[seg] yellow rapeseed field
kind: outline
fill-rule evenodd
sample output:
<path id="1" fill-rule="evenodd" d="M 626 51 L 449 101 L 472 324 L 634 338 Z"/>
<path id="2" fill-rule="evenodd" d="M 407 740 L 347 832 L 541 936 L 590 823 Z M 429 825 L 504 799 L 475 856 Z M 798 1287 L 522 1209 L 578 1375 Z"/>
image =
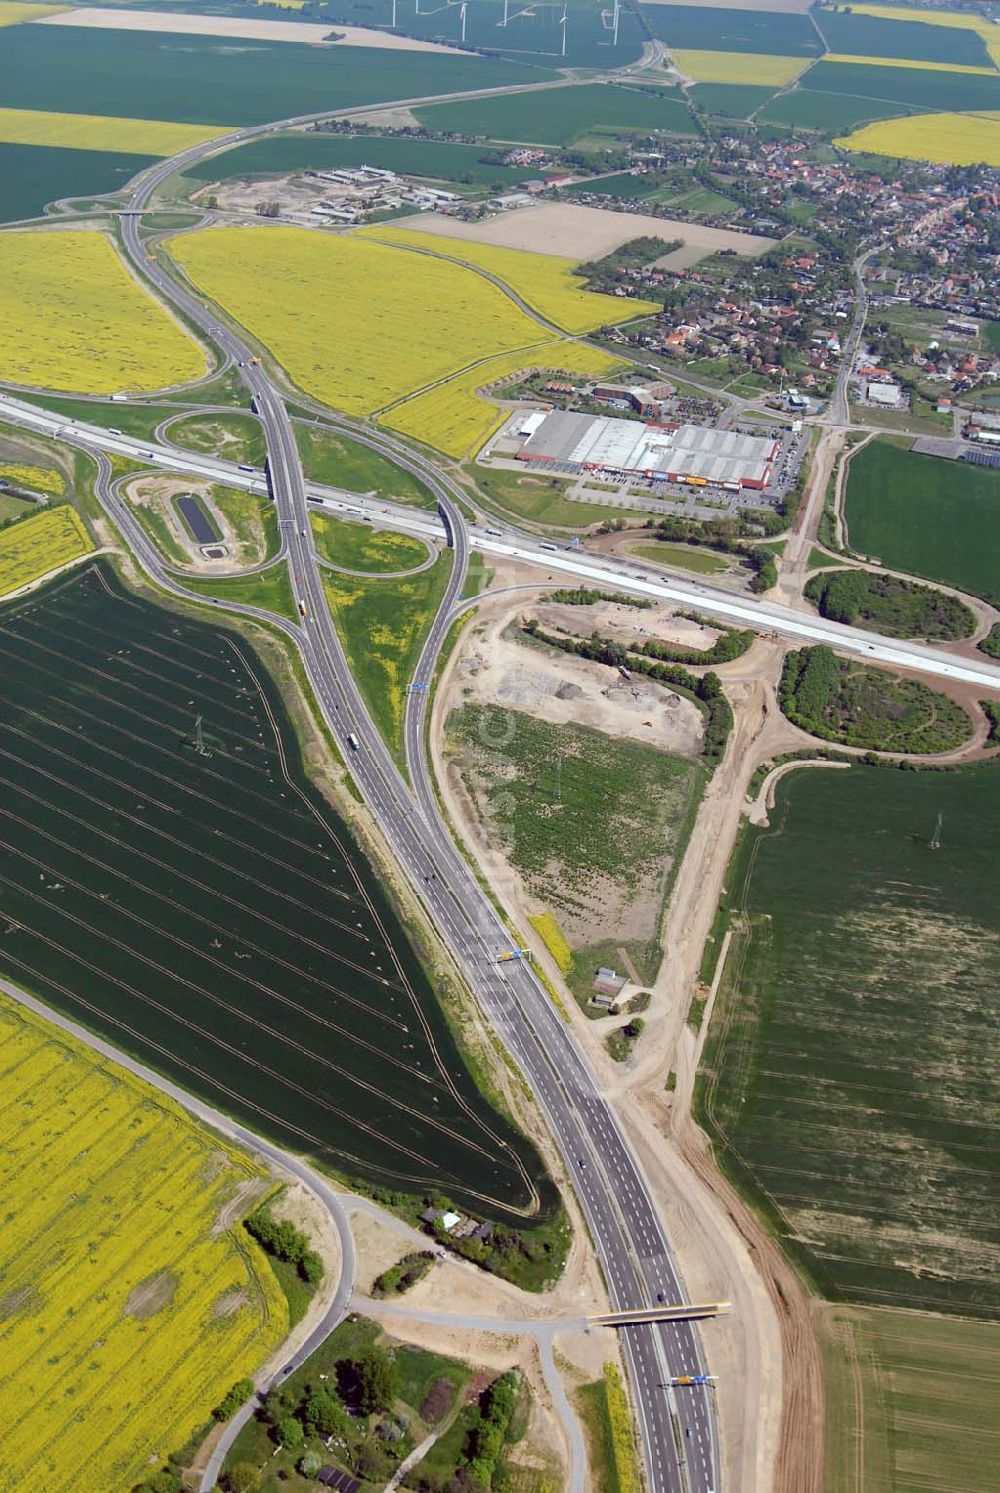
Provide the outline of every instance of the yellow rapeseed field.
<path id="1" fill-rule="evenodd" d="M 961 166 L 981 163 L 1000 167 L 1000 112 L 982 114 L 938 113 L 872 123 L 833 142 L 852 151 L 865 151 L 888 156 Z"/>
<path id="2" fill-rule="evenodd" d="M 7 143 L 141 154 L 164 157 L 227 133 L 220 127 L 81 114 L 71 114 L 0 107 L 0 142 Z"/>
<path id="3" fill-rule="evenodd" d="M 617 1476 L 617 1485 L 621 1493 L 640 1493 L 642 1483 L 634 1432 L 634 1421 L 617 1364 L 609 1362 L 604 1365 L 604 1379 L 611 1430 L 611 1440 Z"/>
<path id="4" fill-rule="evenodd" d="M 963 74 L 995 76 L 997 71 L 994 67 L 965 65 L 892 57 L 859 56 L 843 54 L 828 53 L 822 58 L 825 62 L 904 68 L 920 70 L 929 70 Z"/>
<path id="5" fill-rule="evenodd" d="M 0 1417 L 8 1431 L 0 1443 L 0 1486 L 7 1493 L 79 1488 L 125 1493 L 168 1453 L 182 1446 L 235 1381 L 256 1371 L 288 1332 L 288 1307 L 264 1256 L 238 1226 L 213 1234 L 221 1213 L 240 1185 L 260 1175 L 254 1165 L 190 1119 L 179 1107 L 76 1041 L 6 999 L 0 999 L 0 1081 L 4 1104 L 5 1220 L 0 1242 Z"/>
<path id="6" fill-rule="evenodd" d="M 55 507 L 42 509 L 0 531 L 0 597 L 6 596 L 70 562 L 91 553 L 95 548 L 78 513 L 69 505 L 61 504 Z"/>
<path id="7" fill-rule="evenodd" d="M 61 474 L 54 469 L 35 466 L 6 463 L 0 463 L 0 479 L 4 479 L 14 484 L 55 497 L 63 496 L 65 490 L 65 483 Z"/>
<path id="8" fill-rule="evenodd" d="M 568 341 L 553 340 L 488 360 L 465 370 L 432 390 L 401 403 L 381 417 L 381 423 L 424 442 L 455 458 L 461 458 L 480 448 L 506 416 L 477 391 L 521 370 L 548 369 L 554 373 L 608 374 L 622 366 L 619 361 L 602 351 Z"/>
<path id="9" fill-rule="evenodd" d="M 790 82 L 802 72 L 814 59 L 778 55 L 680 49 L 671 49 L 673 60 L 680 72 L 690 78 L 703 82 L 781 86 Z"/>
<path id="10" fill-rule="evenodd" d="M 577 334 L 661 309 L 658 305 L 588 292 L 575 272 L 578 261 L 566 258 L 479 243 L 418 230 L 386 226 L 359 230 L 358 235 L 390 243 L 428 250 L 486 271 L 510 286 L 531 308 L 567 332 Z"/>
<path id="11" fill-rule="evenodd" d="M 121 390 L 148 391 L 198 378 L 206 371 L 206 360 L 200 348 L 130 276 L 108 237 L 97 231 L 43 231 L 0 232 L 0 375 L 6 381 L 66 392 L 105 394 Z"/>
<path id="12" fill-rule="evenodd" d="M 0 28 L 25 22 L 39 20 L 48 15 L 54 14 L 72 8 L 66 5 L 51 5 L 28 3 L 22 3 L 22 0 L 0 0 Z"/>
<path id="13" fill-rule="evenodd" d="M 562 973 L 566 975 L 573 967 L 573 952 L 561 929 L 555 916 L 550 910 L 546 912 L 529 916 L 529 921 L 541 938 Z"/>
<path id="14" fill-rule="evenodd" d="M 215 228 L 174 238 L 169 249 L 193 282 L 215 300 L 264 345 L 300 387 L 321 400 L 354 414 L 369 414 L 456 371 L 476 359 L 539 340 L 538 324 L 517 309 L 502 291 L 463 267 L 364 239 L 283 227 Z"/>

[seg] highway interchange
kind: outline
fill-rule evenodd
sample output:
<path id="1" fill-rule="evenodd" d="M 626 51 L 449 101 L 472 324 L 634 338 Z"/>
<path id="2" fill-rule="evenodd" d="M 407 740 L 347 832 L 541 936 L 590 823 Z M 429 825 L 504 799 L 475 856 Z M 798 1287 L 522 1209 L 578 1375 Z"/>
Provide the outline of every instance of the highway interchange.
<path id="1" fill-rule="evenodd" d="M 417 798 L 404 783 L 364 705 L 346 661 L 326 603 L 311 532 L 307 492 L 294 433 L 281 393 L 251 349 L 147 253 L 139 232 L 139 217 L 159 181 L 175 167 L 165 161 L 141 178 L 122 220 L 122 242 L 136 269 L 239 368 L 263 428 L 268 454 L 268 478 L 284 541 L 293 590 L 307 610 L 301 626 L 287 628 L 299 648 L 317 701 L 381 830 L 493 1026 L 515 1058 L 547 1118 L 582 1207 L 616 1308 L 684 1301 L 685 1292 L 647 1184 L 613 1113 L 566 1026 L 526 962 L 498 967 L 495 955 L 509 943 L 509 934 L 441 820 L 427 767 L 420 718 L 421 692 L 413 692 L 406 727 L 407 757 Z M 665 1379 L 705 1369 L 695 1329 L 688 1324 L 630 1328 L 623 1336 L 651 1488 L 706 1493 L 722 1487 L 712 1392 L 701 1385 L 685 1396 L 680 1423 L 673 1391 L 660 1388 Z M 422 462 L 420 475 L 437 500 L 453 541 L 453 561 L 449 583 L 421 661 L 430 670 L 447 628 L 447 618 L 462 589 L 468 557 L 467 528 L 449 481 Z M 183 590 L 145 543 L 138 549 L 144 567 L 171 590 Z M 100 495 L 125 533 L 121 507 L 115 507 L 106 482 L 99 482 Z M 125 537 L 136 544 L 134 520 Z"/>
<path id="2" fill-rule="evenodd" d="M 220 351 L 224 366 L 236 364 L 262 424 L 268 453 L 267 475 L 294 592 L 306 611 L 298 625 L 253 606 L 232 606 L 230 610 L 279 628 L 299 649 L 317 702 L 383 835 L 488 1018 L 522 1070 L 549 1124 L 584 1214 L 615 1307 L 627 1310 L 687 1299 L 652 1194 L 618 1122 L 571 1033 L 525 961 L 498 966 L 495 955 L 509 944 L 510 934 L 451 838 L 438 807 L 426 757 L 425 690 L 410 692 L 405 729 L 406 760 L 412 789 L 398 772 L 353 680 L 326 603 L 309 521 L 310 504 L 368 508 L 373 518 L 382 507 L 305 483 L 293 428 L 280 388 L 240 337 L 150 255 L 140 234 L 141 217 L 161 180 L 220 146 L 217 140 L 160 163 L 139 178 L 121 221 L 123 245 L 136 270 Z M 634 561 L 540 548 L 541 541 L 511 528 L 499 536 L 466 524 L 452 480 L 395 438 L 361 431 L 331 416 L 328 420 L 422 478 L 439 505 L 440 517 L 389 505 L 392 526 L 450 541 L 452 564 L 447 590 L 423 649 L 416 678 L 429 681 L 463 589 L 470 548 L 535 564 L 557 574 L 693 605 L 710 616 L 810 642 L 823 642 L 882 663 L 1000 690 L 1000 669 L 932 648 L 895 642 L 768 602 L 746 599 L 706 584 L 664 578 Z M 650 1487 L 660 1493 L 720 1493 L 721 1473 L 712 1388 L 685 1388 L 682 1400 L 664 1382 L 706 1369 L 695 1327 L 682 1324 L 631 1327 L 622 1334 Z M 1 398 L 0 419 L 47 432 L 98 453 L 97 497 L 144 569 L 163 589 L 177 596 L 190 596 L 116 492 L 107 450 L 260 490 L 260 479 L 211 458 L 196 457 L 65 420 L 20 400 Z M 264 132 L 255 129 L 232 136 L 233 141 Z"/>

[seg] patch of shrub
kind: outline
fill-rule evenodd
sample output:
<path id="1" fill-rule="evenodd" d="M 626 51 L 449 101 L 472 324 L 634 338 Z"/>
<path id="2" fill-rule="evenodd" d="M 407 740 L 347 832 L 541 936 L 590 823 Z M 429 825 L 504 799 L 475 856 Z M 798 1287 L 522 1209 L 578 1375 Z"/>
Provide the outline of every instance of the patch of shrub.
<path id="1" fill-rule="evenodd" d="M 220 1422 L 229 1420 L 250 1398 L 254 1392 L 254 1383 L 248 1378 L 244 1378 L 234 1384 L 217 1406 L 213 1409 L 212 1414 L 213 1419 Z"/>
<path id="2" fill-rule="evenodd" d="M 322 1259 L 311 1247 L 308 1238 L 288 1220 L 277 1220 L 266 1206 L 257 1210 L 244 1221 L 245 1228 L 267 1253 L 296 1266 L 301 1277 L 309 1284 L 317 1284 L 322 1278 L 324 1271 Z"/>
<path id="3" fill-rule="evenodd" d="M 419 1282 L 427 1273 L 431 1267 L 435 1257 L 431 1251 L 418 1251 L 407 1255 L 379 1275 L 373 1285 L 372 1294 L 379 1298 L 403 1293 Z"/>
<path id="4" fill-rule="evenodd" d="M 635 597 L 621 592 L 608 592 L 582 587 L 574 588 L 562 588 L 549 593 L 547 600 L 566 605 L 590 605 L 602 601 L 623 605 L 639 609 L 650 609 L 654 604 L 651 600 Z"/>
<path id="5" fill-rule="evenodd" d="M 861 622 L 888 636 L 925 638 L 929 640 L 952 640 L 967 637 L 975 630 L 976 617 L 963 602 L 932 587 L 861 569 L 840 569 L 817 574 L 805 587 L 805 596 L 814 603 L 823 617 L 847 624 Z"/>

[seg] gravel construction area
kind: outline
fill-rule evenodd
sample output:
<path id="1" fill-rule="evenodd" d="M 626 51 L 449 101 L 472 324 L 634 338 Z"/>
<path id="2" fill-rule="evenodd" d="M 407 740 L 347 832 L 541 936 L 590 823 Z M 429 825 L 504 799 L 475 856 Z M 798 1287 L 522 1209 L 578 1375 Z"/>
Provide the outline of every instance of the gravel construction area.
<path id="1" fill-rule="evenodd" d="M 103 29 L 182 34 L 275 42 L 285 42 L 456 54 L 457 49 L 396 34 L 350 26 L 165 12 L 120 10 L 85 7 L 50 16 L 33 23 Z"/>
<path id="2" fill-rule="evenodd" d="M 650 680 L 637 676 L 627 682 L 608 666 L 567 655 L 556 656 L 524 645 L 505 635 L 510 612 L 490 618 L 485 629 L 472 632 L 456 671 L 456 693 L 451 703 L 491 704 L 519 709 L 552 723 L 587 726 L 620 738 L 629 738 L 670 753 L 694 757 L 700 752 L 703 733 L 703 716 L 691 701 Z"/>
<path id="3" fill-rule="evenodd" d="M 478 222 L 465 222 L 432 212 L 408 218 L 405 227 L 459 239 L 586 261 L 603 257 L 635 237 L 656 237 L 667 243 L 682 239 L 685 247 L 675 252 L 683 266 L 725 248 L 745 257 L 755 257 L 773 247 L 774 239 L 675 220 L 563 203 L 548 203 L 512 210 Z M 656 262 L 673 267 L 675 254 Z"/>
<path id="4" fill-rule="evenodd" d="M 720 630 L 680 615 L 669 605 L 657 604 L 649 608 L 638 608 L 619 603 L 602 601 L 585 607 L 555 602 L 547 602 L 543 599 L 530 609 L 545 631 L 586 637 L 595 632 L 613 638 L 633 648 L 639 647 L 644 641 L 655 640 L 701 651 L 709 651 L 721 635 Z"/>

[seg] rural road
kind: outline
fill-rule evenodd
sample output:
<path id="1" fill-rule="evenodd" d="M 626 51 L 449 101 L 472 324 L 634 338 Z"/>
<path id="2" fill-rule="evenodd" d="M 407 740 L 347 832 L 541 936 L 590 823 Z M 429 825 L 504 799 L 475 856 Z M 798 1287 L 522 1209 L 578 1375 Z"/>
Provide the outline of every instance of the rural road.
<path id="1" fill-rule="evenodd" d="M 591 1068 L 526 962 L 498 967 L 495 954 L 510 943 L 507 930 L 456 848 L 441 818 L 423 754 L 424 691 L 412 692 L 406 722 L 406 754 L 413 790 L 402 780 L 358 691 L 327 607 L 308 514 L 310 501 L 283 392 L 238 333 L 148 254 L 138 228 L 155 189 L 167 176 L 229 146 L 288 126 L 286 121 L 239 131 L 159 163 L 139 177 L 121 220 L 123 245 L 137 272 L 222 351 L 222 366 L 237 365 L 264 429 L 268 455 L 268 479 L 302 620 L 297 626 L 251 606 L 230 609 L 280 627 L 299 650 L 317 702 L 382 833 L 497 1033 L 513 1056 L 547 1118 L 582 1206 L 614 1305 L 627 1308 L 684 1301 L 686 1295 L 649 1186 Z M 483 552 L 523 559 L 546 570 L 693 605 L 712 615 L 806 641 L 822 641 L 875 661 L 1000 688 L 1000 669 L 813 619 L 774 603 L 745 601 L 707 585 L 665 579 L 644 567 L 557 550 L 512 529 L 506 539 L 467 529 L 452 482 L 425 459 L 397 455 L 396 443 L 367 436 L 366 443 L 419 474 L 437 500 L 454 558 L 448 587 L 421 656 L 419 678 L 429 679 L 464 581 L 470 542 Z M 721 1488 L 712 1395 L 699 1389 L 678 1405 L 663 1379 L 704 1370 L 698 1334 L 689 1324 L 628 1329 L 622 1336 L 651 1487 L 658 1493 L 710 1493 Z M 97 485 L 100 500 L 145 569 L 161 587 L 192 600 L 109 486 L 110 467 L 104 459 Z M 148 461 L 151 447 L 89 435 L 76 425 L 70 435 L 106 450 L 124 450 Z M 219 472 L 216 464 L 156 449 L 152 459 L 176 470 Z M 345 1267 L 334 1304 L 342 1315 L 349 1302 L 355 1255 L 345 1242 Z M 351 1235 L 336 1195 L 328 1188 L 342 1240 Z M 310 1341 L 315 1347 L 335 1324 L 332 1308 Z M 310 1168 L 272 1147 L 290 1171 L 303 1166 L 317 1192 Z M 259 492 L 261 479 L 244 475 L 239 485 Z M 197 1103 L 178 1090 L 175 1096 L 190 1109 Z M 584 1476 L 581 1461 L 574 1459 L 574 1478 Z M 410 509 L 410 522 L 431 522 Z M 202 1487 L 211 1487 L 215 1476 L 210 1468 Z M 240 1131 L 221 1116 L 224 1131 Z M 267 1142 L 251 1141 L 266 1156 Z"/>
<path id="2" fill-rule="evenodd" d="M 265 434 L 270 488 L 287 542 L 292 589 L 303 609 L 302 626 L 283 626 L 300 650 L 317 702 L 382 833 L 486 1014 L 528 1081 L 549 1123 L 578 1196 L 616 1308 L 643 1307 L 659 1299 L 677 1304 L 687 1299 L 649 1187 L 592 1070 L 531 969 L 522 961 L 503 971 L 495 958 L 510 940 L 505 926 L 451 839 L 432 794 L 420 783 L 416 802 L 371 719 L 346 660 L 326 601 L 311 532 L 307 493 L 294 433 L 281 390 L 237 333 L 221 323 L 218 314 L 147 255 L 138 224 L 158 183 L 175 170 L 206 153 L 201 147 L 153 167 L 139 178 L 121 222 L 123 246 L 138 273 L 238 366 Z M 624 1335 L 624 1350 L 642 1430 L 642 1444 L 652 1486 L 673 1493 L 708 1493 L 720 1486 L 714 1407 L 707 1393 L 689 1398 L 683 1436 L 675 1431 L 675 1404 L 659 1387 L 665 1378 L 704 1369 L 696 1330 L 688 1323 L 634 1329 Z M 454 551 L 452 571 L 432 633 L 439 646 L 464 579 L 469 538 L 449 481 L 427 464 L 420 474 L 438 502 Z M 142 535 L 137 553 L 159 583 L 184 594 Z M 99 496 L 130 541 L 135 528 L 98 480 Z M 245 615 L 267 615 L 254 608 L 238 608 Z"/>
<path id="3" fill-rule="evenodd" d="M 530 1336 L 535 1340 L 546 1385 L 552 1397 L 556 1413 L 566 1433 L 569 1457 L 569 1473 L 564 1493 L 585 1493 L 587 1467 L 585 1443 L 578 1418 L 571 1405 L 555 1361 L 555 1338 L 560 1331 L 583 1330 L 587 1324 L 584 1317 L 543 1320 L 535 1319 L 513 1319 L 433 1311 L 359 1296 L 353 1301 L 357 1311 L 368 1314 L 386 1314 L 406 1320 L 459 1330 Z M 658 1485 L 653 1484 L 654 1493 L 658 1493 Z"/>

